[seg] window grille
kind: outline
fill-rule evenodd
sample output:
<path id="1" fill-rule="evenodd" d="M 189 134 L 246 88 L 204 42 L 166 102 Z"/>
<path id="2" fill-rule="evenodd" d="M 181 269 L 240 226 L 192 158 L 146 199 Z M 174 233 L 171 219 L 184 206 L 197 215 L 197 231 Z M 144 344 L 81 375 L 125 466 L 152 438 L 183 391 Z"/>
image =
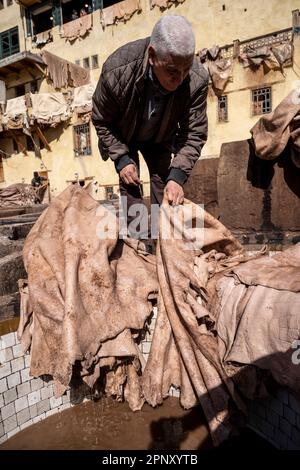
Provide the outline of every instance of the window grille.
<path id="1" fill-rule="evenodd" d="M 87 69 L 91 68 L 90 67 L 90 62 L 89 57 L 87 57 L 83 59 L 83 67 Z"/>
<path id="2" fill-rule="evenodd" d="M 77 125 L 73 127 L 74 141 L 74 150 L 75 156 L 91 155 L 91 145 L 90 128 L 89 123 L 84 123 L 86 124 Z"/>
<path id="3" fill-rule="evenodd" d="M 218 97 L 218 122 L 227 122 L 228 120 L 228 104 L 227 95 L 222 96 Z"/>
<path id="4" fill-rule="evenodd" d="M 271 87 L 265 87 L 258 89 L 252 90 L 252 116 L 269 113 L 272 109 L 271 96 Z"/>
<path id="5" fill-rule="evenodd" d="M 98 55 L 93 55 L 92 58 L 92 69 L 95 69 L 99 67 L 98 59 Z"/>

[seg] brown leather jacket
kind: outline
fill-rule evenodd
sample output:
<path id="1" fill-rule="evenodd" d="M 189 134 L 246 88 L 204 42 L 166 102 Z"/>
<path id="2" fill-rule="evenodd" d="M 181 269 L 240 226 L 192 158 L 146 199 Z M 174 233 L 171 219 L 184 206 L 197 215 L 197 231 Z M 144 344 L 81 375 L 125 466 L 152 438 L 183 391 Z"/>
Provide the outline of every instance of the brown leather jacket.
<path id="1" fill-rule="evenodd" d="M 148 46 L 151 39 L 147 38 L 128 43 L 116 50 L 105 62 L 93 98 L 92 120 L 96 129 L 99 140 L 99 147 L 101 155 L 104 160 L 110 157 L 114 161 L 125 155 L 130 155 L 129 147 L 144 109 L 143 103 L 145 98 L 145 78 L 148 65 Z M 166 106 L 160 129 L 154 141 L 170 149 L 175 154 L 170 167 L 182 170 L 187 178 L 200 155 L 201 150 L 207 138 L 207 127 L 206 104 L 208 85 L 208 73 L 195 56 L 193 65 L 187 77 L 175 92 L 171 93 Z"/>

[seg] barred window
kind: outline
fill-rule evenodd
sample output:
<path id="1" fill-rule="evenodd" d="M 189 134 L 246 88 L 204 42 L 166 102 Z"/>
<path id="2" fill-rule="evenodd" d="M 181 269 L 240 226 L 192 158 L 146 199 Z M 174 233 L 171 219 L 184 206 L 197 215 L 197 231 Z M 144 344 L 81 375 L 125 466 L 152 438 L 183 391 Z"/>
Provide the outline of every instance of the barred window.
<path id="1" fill-rule="evenodd" d="M 99 67 L 98 59 L 98 55 L 94 55 L 91 57 L 92 61 L 92 69 L 95 69 Z"/>
<path id="2" fill-rule="evenodd" d="M 91 155 L 91 146 L 90 127 L 89 123 L 84 123 L 86 124 L 76 125 L 73 127 L 74 143 L 74 152 L 75 156 Z"/>
<path id="3" fill-rule="evenodd" d="M 252 116 L 263 114 L 271 112 L 272 108 L 271 95 L 271 87 L 265 87 L 258 89 L 252 90 L 252 103 L 251 101 L 252 109 Z"/>
<path id="4" fill-rule="evenodd" d="M 89 57 L 85 57 L 87 58 L 83 58 L 83 67 L 87 69 L 91 68 L 90 67 L 90 62 Z"/>
<path id="5" fill-rule="evenodd" d="M 227 95 L 222 96 L 218 97 L 218 122 L 227 122 L 228 120 L 228 102 Z"/>
<path id="6" fill-rule="evenodd" d="M 105 198 L 106 200 L 110 200 L 113 199 L 113 186 L 106 186 L 105 189 Z"/>

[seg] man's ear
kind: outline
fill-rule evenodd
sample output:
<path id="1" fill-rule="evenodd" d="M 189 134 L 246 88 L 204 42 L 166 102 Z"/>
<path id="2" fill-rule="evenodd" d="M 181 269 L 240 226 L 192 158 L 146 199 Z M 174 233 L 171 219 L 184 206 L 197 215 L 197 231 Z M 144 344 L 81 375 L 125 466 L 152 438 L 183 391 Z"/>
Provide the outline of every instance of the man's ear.
<path id="1" fill-rule="evenodd" d="M 153 66 L 155 61 L 156 54 L 154 49 L 153 46 L 150 45 L 148 49 L 148 53 L 149 61 L 150 65 Z"/>

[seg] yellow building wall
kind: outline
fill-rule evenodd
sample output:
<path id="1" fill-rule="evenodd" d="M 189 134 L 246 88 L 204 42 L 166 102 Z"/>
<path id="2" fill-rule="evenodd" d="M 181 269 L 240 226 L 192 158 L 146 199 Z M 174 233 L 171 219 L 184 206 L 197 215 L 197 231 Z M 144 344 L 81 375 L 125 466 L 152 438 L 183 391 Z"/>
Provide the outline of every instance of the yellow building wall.
<path id="1" fill-rule="evenodd" d="M 191 22 L 195 33 L 197 50 L 217 44 L 221 45 L 230 44 L 234 39 L 244 40 L 292 27 L 292 10 L 299 8 L 299 0 L 269 0 L 265 2 L 258 0 L 190 0 L 161 12 L 159 8 L 150 9 L 149 0 L 141 0 L 142 12 L 133 16 L 128 22 L 102 28 L 100 21 L 100 11 L 93 12 L 93 28 L 85 38 L 78 39 L 71 44 L 59 35 L 60 27 L 52 28 L 54 40 L 43 48 L 72 62 L 79 59 L 82 65 L 83 58 L 98 54 L 99 60 L 99 68 L 91 71 L 92 79 L 96 85 L 104 61 L 115 49 L 132 40 L 148 36 L 157 20 L 163 15 L 172 13 L 183 14 Z M 24 180 L 29 184 L 33 171 L 44 170 L 43 165 L 48 169 L 52 193 L 57 194 L 67 187 L 67 181 L 74 180 L 77 173 L 79 178 L 94 177 L 102 185 L 118 185 L 118 178 L 112 162 L 101 160 L 98 149 L 96 133 L 91 123 L 92 156 L 75 157 L 73 147 L 73 133 L 72 124 L 77 123 L 74 116 L 68 126 L 45 130 L 45 134 L 50 143 L 53 152 L 42 149 L 42 161 L 34 156 L 34 152 L 28 152 L 28 156 L 17 154 L 3 161 L 5 180 L 0 187 Z M 285 78 L 281 72 L 270 72 L 266 75 L 255 74 L 236 62 L 234 66 L 232 82 L 228 84 L 224 93 L 228 93 L 229 122 L 221 124 L 217 122 L 217 99 L 213 92 L 209 93 L 208 104 L 209 134 L 208 141 L 203 150 L 203 156 L 218 155 L 222 142 L 248 138 L 250 129 L 258 118 L 250 115 L 250 88 L 272 83 L 273 97 L 273 109 L 290 90 L 293 82 L 300 77 L 292 68 L 285 68 Z M 20 33 L 20 43 L 28 50 L 38 54 L 38 49 L 32 47 L 32 38 L 25 38 L 24 25 L 24 11 L 21 7 L 23 21 L 20 15 L 20 6 L 14 5 L 1 11 L 0 32 L 18 24 Z M 149 178 L 146 166 L 142 161 L 141 168 L 141 178 L 145 183 L 145 194 L 149 194 Z M 43 80 L 40 92 L 53 91 L 52 85 Z M 299 64 L 299 47 L 295 53 Z M 104 188 L 100 194 L 104 198 Z"/>

